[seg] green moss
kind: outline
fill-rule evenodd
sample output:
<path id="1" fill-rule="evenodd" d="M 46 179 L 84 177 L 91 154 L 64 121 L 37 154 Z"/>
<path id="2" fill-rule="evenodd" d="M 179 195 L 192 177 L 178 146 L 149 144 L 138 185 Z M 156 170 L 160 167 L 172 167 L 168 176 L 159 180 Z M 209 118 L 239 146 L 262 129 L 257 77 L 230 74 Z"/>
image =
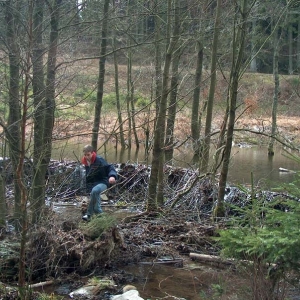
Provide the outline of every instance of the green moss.
<path id="1" fill-rule="evenodd" d="M 86 223 L 82 223 L 80 224 L 80 228 L 85 236 L 93 240 L 99 238 L 103 233 L 116 225 L 116 219 L 110 215 L 106 213 L 100 213 L 102 214 L 95 215 L 91 218 L 90 222 Z"/>

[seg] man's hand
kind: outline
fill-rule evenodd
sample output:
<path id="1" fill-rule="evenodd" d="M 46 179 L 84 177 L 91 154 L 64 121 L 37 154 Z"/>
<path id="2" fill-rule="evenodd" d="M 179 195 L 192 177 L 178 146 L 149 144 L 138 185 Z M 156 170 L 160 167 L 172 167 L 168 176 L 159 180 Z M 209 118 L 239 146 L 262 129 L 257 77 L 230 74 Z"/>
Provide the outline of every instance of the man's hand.
<path id="1" fill-rule="evenodd" d="M 110 178 L 109 176 L 109 183 L 111 184 L 115 184 L 116 182 L 116 181 L 115 177 L 111 176 Z"/>

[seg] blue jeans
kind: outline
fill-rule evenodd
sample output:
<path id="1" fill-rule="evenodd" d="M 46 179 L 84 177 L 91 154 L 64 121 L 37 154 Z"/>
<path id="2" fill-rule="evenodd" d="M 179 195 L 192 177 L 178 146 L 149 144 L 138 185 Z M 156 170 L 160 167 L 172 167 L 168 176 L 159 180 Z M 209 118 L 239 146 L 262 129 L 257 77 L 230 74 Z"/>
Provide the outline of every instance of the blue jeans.
<path id="1" fill-rule="evenodd" d="M 97 214 L 102 213 L 101 204 L 101 198 L 100 194 L 107 189 L 107 186 L 105 184 L 101 183 L 93 187 L 93 188 L 90 194 L 90 202 L 87 210 L 87 214 L 88 216 L 92 216 L 93 214 Z"/>

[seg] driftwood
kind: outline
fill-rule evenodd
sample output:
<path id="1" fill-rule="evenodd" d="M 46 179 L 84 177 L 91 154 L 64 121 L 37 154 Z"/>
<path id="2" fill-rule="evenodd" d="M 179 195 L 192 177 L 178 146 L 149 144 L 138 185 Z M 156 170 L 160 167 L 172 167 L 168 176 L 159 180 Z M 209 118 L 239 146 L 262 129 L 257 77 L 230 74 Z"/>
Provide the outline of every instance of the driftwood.
<path id="1" fill-rule="evenodd" d="M 205 262 L 210 262 L 227 265 L 232 265 L 236 262 L 235 261 L 234 259 L 224 259 L 219 256 L 210 255 L 194 253 L 190 253 L 190 258 Z"/>
<path id="2" fill-rule="evenodd" d="M 297 171 L 287 169 L 285 168 L 280 167 L 279 170 L 279 172 L 291 173 L 295 174 L 296 172 Z"/>
<path id="3" fill-rule="evenodd" d="M 170 265 L 179 266 L 183 266 L 183 259 L 181 258 L 174 258 L 172 259 L 156 259 L 152 261 L 141 261 L 140 264 L 145 265 L 154 265 L 159 264 Z"/>
<path id="4" fill-rule="evenodd" d="M 46 281 L 33 284 L 29 285 L 29 288 L 35 288 L 42 287 L 50 285 L 51 285 L 55 282 L 52 280 L 48 281 Z"/>
<path id="5" fill-rule="evenodd" d="M 219 256 L 207 255 L 203 254 L 193 253 L 191 251 L 190 256 L 190 258 L 198 260 L 204 262 L 211 262 L 223 265 L 234 265 L 238 263 L 243 263 L 247 265 L 251 265 L 255 262 L 248 260 L 236 260 L 231 258 L 227 259 L 225 259 Z M 268 267 L 276 267 L 276 264 L 272 264 L 266 263 L 265 266 Z"/>

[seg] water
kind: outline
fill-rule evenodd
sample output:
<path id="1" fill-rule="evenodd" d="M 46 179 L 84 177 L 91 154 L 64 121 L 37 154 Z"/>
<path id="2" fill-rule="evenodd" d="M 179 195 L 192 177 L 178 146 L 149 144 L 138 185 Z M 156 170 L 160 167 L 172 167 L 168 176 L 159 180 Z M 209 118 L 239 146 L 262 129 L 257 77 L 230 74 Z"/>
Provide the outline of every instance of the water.
<path id="1" fill-rule="evenodd" d="M 275 154 L 272 158 L 267 155 L 267 146 L 253 146 L 244 148 L 232 147 L 230 167 L 228 177 L 228 183 L 237 184 L 251 185 L 251 176 L 253 175 L 255 185 L 259 184 L 262 187 L 268 188 L 277 187 L 279 184 L 292 182 L 295 178 L 295 174 L 287 172 L 280 172 L 278 168 L 283 168 L 295 171 L 300 171 L 300 164 L 286 157 L 286 152 L 280 147 L 275 147 Z M 97 153 L 105 157 L 110 163 L 126 163 L 151 164 L 151 154 L 145 156 L 145 149 L 141 146 L 139 150 L 134 149 L 122 151 L 112 143 L 108 143 L 105 147 L 101 146 Z M 61 147 L 54 148 L 53 158 L 58 159 L 64 158 L 65 159 L 75 160 L 80 159 L 82 152 L 82 144 L 78 143 Z M 182 147 L 174 151 L 174 158 L 173 165 L 178 167 L 191 168 L 197 168 L 193 164 L 193 154 L 189 146 Z M 210 152 L 213 154 L 213 150 Z"/>
<path id="2" fill-rule="evenodd" d="M 286 156 L 286 152 L 280 148 L 276 148 L 274 157 L 269 157 L 267 154 L 267 147 L 261 147 L 258 146 L 250 148 L 239 148 L 233 147 L 232 156 L 229 173 L 229 181 L 241 184 L 251 184 L 251 172 L 253 175 L 254 183 L 270 188 L 275 187 L 283 183 L 288 183 L 294 181 L 296 176 L 293 172 L 281 172 L 278 168 L 282 168 L 294 171 L 300 171 L 300 164 L 296 162 Z"/>
<path id="3" fill-rule="evenodd" d="M 244 285 L 246 284 L 244 280 L 233 275 L 230 269 L 215 268 L 205 264 L 194 263 L 188 259 L 187 260 L 182 268 L 178 268 L 173 266 L 163 265 L 157 265 L 149 266 L 141 265 L 125 266 L 124 270 L 129 273 L 133 274 L 137 278 L 139 278 L 138 282 L 134 282 L 141 296 L 145 299 L 186 299 L 190 300 L 209 299 L 219 299 L 221 295 L 227 299 L 236 296 L 237 292 L 237 286 L 242 283 Z"/>

